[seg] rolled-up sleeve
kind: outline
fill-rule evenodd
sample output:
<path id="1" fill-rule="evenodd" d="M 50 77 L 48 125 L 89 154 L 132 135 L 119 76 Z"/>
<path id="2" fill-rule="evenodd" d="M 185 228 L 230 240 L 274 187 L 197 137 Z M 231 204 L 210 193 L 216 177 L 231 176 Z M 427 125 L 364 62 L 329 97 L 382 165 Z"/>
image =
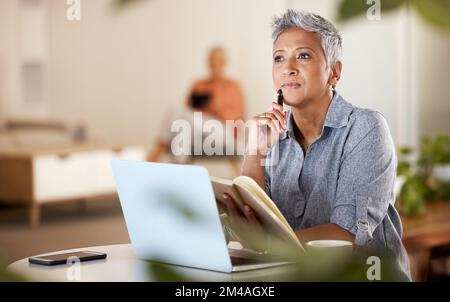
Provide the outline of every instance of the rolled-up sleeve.
<path id="1" fill-rule="evenodd" d="M 372 239 L 372 234 L 386 216 L 390 204 L 394 199 L 393 191 L 396 173 L 396 161 L 395 148 L 385 119 L 377 112 L 369 117 L 370 121 L 368 131 L 356 128 L 355 131 L 361 131 L 360 139 L 354 142 L 349 142 L 349 150 L 345 151 L 340 166 L 335 201 L 330 221 L 355 235 L 355 245 L 364 245 Z"/>

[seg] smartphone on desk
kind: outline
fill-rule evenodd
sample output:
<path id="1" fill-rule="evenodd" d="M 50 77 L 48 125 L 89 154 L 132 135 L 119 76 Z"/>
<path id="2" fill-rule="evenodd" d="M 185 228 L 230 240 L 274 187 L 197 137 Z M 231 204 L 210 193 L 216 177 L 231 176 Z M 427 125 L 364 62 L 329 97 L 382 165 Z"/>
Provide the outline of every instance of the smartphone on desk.
<path id="1" fill-rule="evenodd" d="M 75 252 L 66 253 L 58 254 L 48 255 L 33 257 L 29 257 L 29 263 L 50 266 L 64 264 L 71 263 L 78 260 L 81 262 L 90 261 L 94 260 L 105 259 L 107 255 L 104 253 L 89 251 L 79 251 Z"/>

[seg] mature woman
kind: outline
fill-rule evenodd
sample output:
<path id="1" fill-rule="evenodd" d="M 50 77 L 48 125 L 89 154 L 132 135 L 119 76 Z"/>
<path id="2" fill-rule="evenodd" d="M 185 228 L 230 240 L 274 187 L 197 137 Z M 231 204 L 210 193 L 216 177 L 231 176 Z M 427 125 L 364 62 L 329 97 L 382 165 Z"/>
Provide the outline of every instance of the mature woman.
<path id="1" fill-rule="evenodd" d="M 410 278 L 408 258 L 401 241 L 402 229 L 400 218 L 394 206 L 394 183 L 396 175 L 396 158 L 394 145 L 386 121 L 380 113 L 371 110 L 354 107 L 334 90 L 341 76 L 342 65 L 341 58 L 342 54 L 341 37 L 336 29 L 330 22 L 315 14 L 289 10 L 273 22 L 273 81 L 276 90 L 282 89 L 285 103 L 292 109 L 285 113 L 282 107 L 274 103 L 268 111 L 253 118 L 256 128 L 250 140 L 243 166 L 243 174 L 253 178 L 267 193 L 277 205 L 301 241 L 324 239 L 337 239 L 348 240 L 371 251 L 392 256 L 398 260 L 399 267 L 406 277 Z M 238 212 L 229 195 L 227 204 L 229 213 L 243 216 L 251 223 L 258 224 L 256 214 L 247 206 L 244 214 Z M 266 140 L 272 140 L 268 148 L 264 148 Z"/>

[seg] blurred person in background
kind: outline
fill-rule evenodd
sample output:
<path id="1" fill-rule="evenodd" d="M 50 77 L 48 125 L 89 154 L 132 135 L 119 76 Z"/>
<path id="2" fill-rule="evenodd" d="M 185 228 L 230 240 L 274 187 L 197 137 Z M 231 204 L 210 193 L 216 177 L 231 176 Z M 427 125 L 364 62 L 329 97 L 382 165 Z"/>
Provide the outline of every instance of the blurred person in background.
<path id="1" fill-rule="evenodd" d="M 207 78 L 196 81 L 192 86 L 189 94 L 183 108 L 177 110 L 169 115 L 159 135 L 157 143 L 147 159 L 150 161 L 155 162 L 159 161 L 161 156 L 169 150 L 172 140 L 176 134 L 170 130 L 174 121 L 179 120 L 189 121 L 194 135 L 206 136 L 202 128 L 203 124 L 194 123 L 194 112 L 201 112 L 203 122 L 213 119 L 222 122 L 225 130 L 225 121 L 236 121 L 243 120 L 244 116 L 244 97 L 239 83 L 235 80 L 230 78 L 225 75 L 225 70 L 227 63 L 226 53 L 222 47 L 215 47 L 210 50 L 208 58 L 209 70 L 209 74 Z M 235 128 L 231 133 L 224 133 L 224 137 L 233 136 L 233 140 L 237 141 L 237 132 Z M 185 162 L 188 156 L 175 156 L 175 162 Z M 190 150 L 184 150 L 189 152 Z"/>

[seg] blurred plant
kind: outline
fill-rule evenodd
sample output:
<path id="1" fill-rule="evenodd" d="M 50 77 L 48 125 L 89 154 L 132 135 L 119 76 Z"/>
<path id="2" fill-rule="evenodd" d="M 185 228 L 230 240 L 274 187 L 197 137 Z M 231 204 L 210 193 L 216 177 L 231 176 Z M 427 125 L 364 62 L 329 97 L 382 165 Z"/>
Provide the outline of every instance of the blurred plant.
<path id="1" fill-rule="evenodd" d="M 410 158 L 413 152 L 412 148 L 406 147 L 401 147 L 399 150 L 397 174 L 403 182 L 399 195 L 400 203 L 400 211 L 406 215 L 415 215 L 424 213 L 425 209 L 425 198 L 426 188 L 421 177 L 417 175 L 413 172 L 412 164 Z"/>
<path id="2" fill-rule="evenodd" d="M 412 160 L 414 150 L 408 147 L 400 147 L 399 152 L 397 174 L 403 181 L 403 185 L 400 191 L 400 208 L 403 213 L 407 215 L 423 214 L 425 210 L 425 204 L 427 200 L 450 200 L 450 180 L 442 179 L 437 178 L 434 172 L 436 168 L 450 164 L 450 136 L 444 134 L 440 134 L 433 138 L 425 136 L 421 140 L 416 162 Z"/>
<path id="3" fill-rule="evenodd" d="M 10 272 L 6 269 L 6 265 L 0 260 L 0 282 L 17 282 L 26 281 L 24 278 L 16 274 Z"/>
<path id="4" fill-rule="evenodd" d="M 147 264 L 147 272 L 150 277 L 152 281 L 163 282 L 176 282 L 197 281 L 189 277 L 180 273 L 174 267 L 158 261 L 149 261 Z"/>
<path id="5" fill-rule="evenodd" d="M 135 4 L 137 3 L 144 2 L 144 0 L 114 0 L 113 3 L 113 4 L 116 8 L 121 9 L 127 7 L 131 4 Z M 150 1 L 148 0 L 147 0 L 145 1 Z"/>
<path id="6" fill-rule="evenodd" d="M 438 164 L 450 164 L 450 136 L 443 134 L 438 134 L 434 140 L 430 137 L 426 137 L 422 138 L 420 149 L 421 150 L 420 155 L 419 161 L 418 163 L 423 170 L 424 175 L 427 175 L 431 173 L 432 167 Z"/>
<path id="7" fill-rule="evenodd" d="M 381 0 L 381 12 L 383 13 L 395 10 L 403 6 L 409 7 L 416 11 L 427 23 L 437 28 L 444 30 L 448 33 L 450 33 L 450 1 L 446 0 Z M 368 9 L 372 4 L 367 4 L 367 0 L 342 0 L 338 9 L 338 21 L 346 21 L 358 16 L 365 15 Z"/>
<path id="8" fill-rule="evenodd" d="M 375 255 L 362 250 L 356 249 L 351 253 L 345 253 L 334 251 L 317 251 L 306 250 L 306 252 L 301 252 L 298 248 L 288 247 L 284 244 L 283 256 L 280 254 L 271 258 L 265 258 L 266 261 L 290 261 L 292 263 L 283 267 L 279 267 L 276 271 L 272 270 L 270 274 L 250 274 L 246 276 L 245 274 L 214 274 L 214 280 L 224 282 L 228 281 L 273 282 L 296 282 L 300 281 L 315 282 L 350 282 L 357 281 L 361 282 L 374 281 L 407 281 L 408 277 L 399 270 L 398 261 L 395 257 L 378 255 L 380 262 L 379 272 L 380 272 L 379 280 L 368 280 L 368 270 L 370 266 L 367 262 L 368 258 Z M 152 261 L 147 264 L 147 272 L 152 281 L 173 282 L 204 282 L 212 281 L 210 273 L 197 271 L 193 274 L 188 268 L 170 265 L 159 262 Z"/>
<path id="9" fill-rule="evenodd" d="M 418 160 L 419 174 L 425 182 L 428 188 L 426 198 L 429 200 L 450 200 L 450 135 L 440 134 L 433 139 L 428 137 L 423 138 L 420 145 L 420 155 Z M 438 170 L 442 171 L 446 170 L 446 175 L 438 175 Z"/>

